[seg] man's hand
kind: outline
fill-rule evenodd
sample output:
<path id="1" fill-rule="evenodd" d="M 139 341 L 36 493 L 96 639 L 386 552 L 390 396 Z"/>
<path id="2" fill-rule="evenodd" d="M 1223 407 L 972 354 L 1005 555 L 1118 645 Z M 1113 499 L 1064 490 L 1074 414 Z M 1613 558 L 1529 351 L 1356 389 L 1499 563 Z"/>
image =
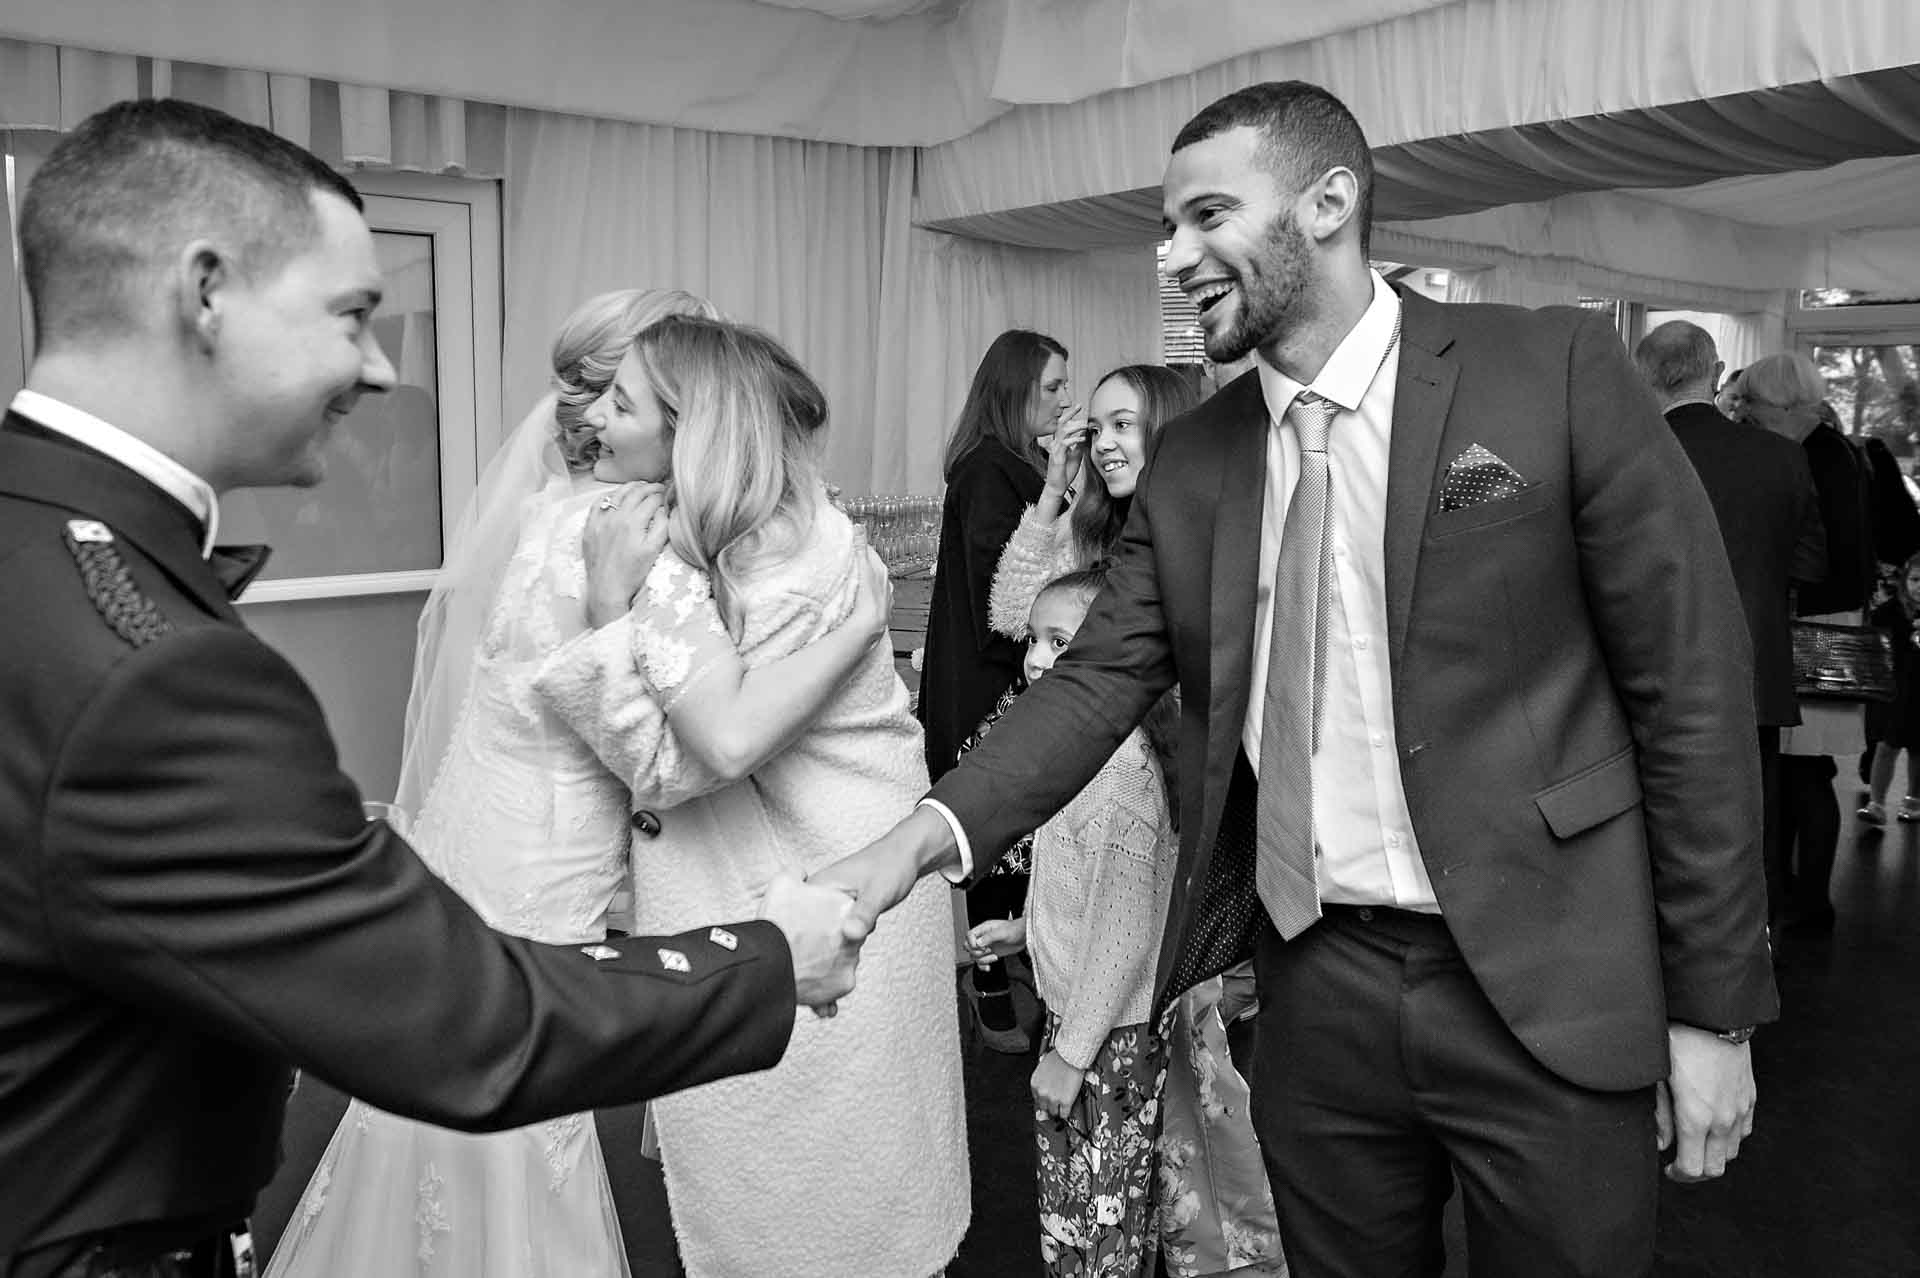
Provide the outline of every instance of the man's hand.
<path id="1" fill-rule="evenodd" d="M 1064 1120 L 1068 1118 L 1084 1082 L 1084 1071 L 1068 1063 L 1054 1050 L 1049 1050 L 1041 1059 L 1031 1079 L 1031 1092 L 1034 1105 L 1038 1112 L 1049 1117 Z"/>
<path id="2" fill-rule="evenodd" d="M 590 507 L 582 541 L 582 553 L 588 585 L 586 607 L 589 626 L 597 630 L 627 613 L 666 541 L 669 525 L 664 486 L 638 481 L 609 490 Z"/>
<path id="3" fill-rule="evenodd" d="M 881 914 L 904 900 L 924 873 L 939 867 L 959 867 L 958 851 L 951 828 L 937 811 L 918 805 L 911 814 L 881 838 L 810 876 L 810 883 L 838 888 L 855 897 L 854 913 L 871 930 Z"/>
<path id="4" fill-rule="evenodd" d="M 1677 1144 L 1675 1158 L 1665 1173 L 1673 1182 L 1690 1183 L 1719 1177 L 1737 1155 L 1741 1141 L 1753 1131 L 1756 1096 L 1749 1044 L 1730 1044 L 1709 1031 L 1677 1023 L 1669 1023 L 1670 1079 L 1656 1085 L 1656 1123 L 1660 1149 Z"/>
<path id="5" fill-rule="evenodd" d="M 837 1013 L 837 1000 L 852 992 L 861 945 L 872 927 L 852 912 L 852 898 L 845 892 L 803 881 L 793 874 L 781 874 L 773 880 L 762 901 L 760 917 L 775 922 L 787 937 L 793 960 L 797 1004 L 810 1007 L 822 1018 Z"/>

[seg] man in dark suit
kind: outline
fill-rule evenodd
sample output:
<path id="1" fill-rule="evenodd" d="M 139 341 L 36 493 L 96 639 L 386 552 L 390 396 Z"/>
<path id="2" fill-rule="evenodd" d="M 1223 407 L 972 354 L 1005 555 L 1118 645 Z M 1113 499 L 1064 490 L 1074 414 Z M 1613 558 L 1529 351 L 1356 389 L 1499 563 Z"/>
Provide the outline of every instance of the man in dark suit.
<path id="1" fill-rule="evenodd" d="M 54 151 L 29 188 L 19 224 L 39 346 L 27 382 L 0 426 L 0 591 L 9 601 L 0 634 L 0 745 L 0 1276 L 246 1274 L 244 1217 L 275 1167 L 291 1062 L 389 1111 L 467 1130 L 506 1128 L 772 1066 L 783 1055 L 798 1001 L 825 1004 L 851 985 L 845 897 L 786 883 L 769 899 L 768 919 L 587 947 L 547 947 L 494 933 L 382 822 L 367 822 L 312 694 L 290 666 L 243 627 L 224 584 L 236 577 L 213 545 L 220 491 L 244 485 L 316 483 L 321 440 L 361 395 L 394 381 L 367 323 L 381 293 L 371 238 L 354 189 L 304 150 L 213 110 L 166 101 L 118 104 L 87 120 Z"/>
<path id="2" fill-rule="evenodd" d="M 1826 574 L 1826 547 L 1812 475 L 1802 448 L 1757 426 L 1736 424 L 1715 407 L 1714 390 L 1724 369 L 1710 334 L 1690 321 L 1674 320 L 1655 327 L 1634 349 L 1635 361 L 1708 493 L 1743 606 L 1754 656 L 1754 687 L 1765 816 L 1765 863 L 1770 876 L 1780 862 L 1778 809 L 1780 729 L 1801 722 L 1794 690 L 1790 608 L 1794 584 L 1819 582 Z M 1777 883 L 1769 898 L 1781 898 Z"/>
<path id="3" fill-rule="evenodd" d="M 1324 90 L 1296 82 L 1252 86 L 1206 108 L 1177 137 L 1163 187 L 1171 272 L 1195 302 L 1213 359 L 1258 351 L 1258 365 L 1156 441 L 1109 585 L 1056 669 L 889 835 L 819 875 L 856 890 L 867 913 L 900 898 L 920 872 L 971 873 L 1074 794 L 1169 684 L 1182 690 L 1182 842 L 1160 961 L 1159 1001 L 1253 951 L 1261 990 L 1254 1109 L 1293 1272 L 1303 1278 L 1441 1272 L 1441 1209 L 1456 1179 L 1462 1187 L 1475 1275 L 1632 1275 L 1651 1271 L 1658 1140 L 1675 1145 L 1674 1179 L 1718 1176 L 1751 1128 L 1754 1093 L 1747 1036 L 1777 1011 L 1766 947 L 1751 667 L 1737 595 L 1705 495 L 1604 318 L 1576 311 L 1440 305 L 1389 290 L 1366 261 L 1372 159 L 1352 115 Z"/>

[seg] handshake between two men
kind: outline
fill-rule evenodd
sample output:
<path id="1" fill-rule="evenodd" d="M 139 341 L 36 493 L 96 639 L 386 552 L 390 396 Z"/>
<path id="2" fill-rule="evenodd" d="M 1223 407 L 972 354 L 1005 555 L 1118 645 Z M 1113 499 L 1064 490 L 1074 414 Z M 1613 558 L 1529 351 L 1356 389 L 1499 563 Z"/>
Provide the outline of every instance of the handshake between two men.
<path id="1" fill-rule="evenodd" d="M 855 897 L 849 890 L 803 880 L 789 873 L 776 876 L 762 900 L 759 917 L 777 924 L 788 941 L 793 964 L 797 1004 L 811 1008 L 821 1018 L 836 1015 L 838 1000 L 852 992 L 862 944 L 872 930 L 875 919 L 854 909 Z"/>

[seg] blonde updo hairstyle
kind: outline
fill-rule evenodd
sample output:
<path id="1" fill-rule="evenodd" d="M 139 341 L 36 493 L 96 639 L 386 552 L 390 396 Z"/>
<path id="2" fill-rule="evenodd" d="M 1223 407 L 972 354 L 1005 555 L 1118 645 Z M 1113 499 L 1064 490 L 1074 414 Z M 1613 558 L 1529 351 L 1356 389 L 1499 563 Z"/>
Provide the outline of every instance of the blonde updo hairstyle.
<path id="1" fill-rule="evenodd" d="M 683 314 L 667 318 L 642 331 L 634 347 L 672 433 L 669 487 L 671 544 L 682 559 L 708 572 L 720 613 L 736 642 L 741 636 L 738 583 L 758 564 L 782 559 L 798 548 L 810 532 L 815 511 L 824 497 L 819 458 L 829 411 L 824 393 L 790 353 L 763 330 L 706 316 Z"/>
<path id="2" fill-rule="evenodd" d="M 599 453 L 597 433 L 583 421 L 586 411 L 610 386 L 619 364 L 641 331 L 672 314 L 718 318 L 719 312 L 706 300 L 678 289 L 622 289 L 599 294 L 578 306 L 562 324 L 555 337 L 550 357 L 557 400 L 554 416 L 558 445 L 569 469 L 578 473 L 591 470 Z"/>

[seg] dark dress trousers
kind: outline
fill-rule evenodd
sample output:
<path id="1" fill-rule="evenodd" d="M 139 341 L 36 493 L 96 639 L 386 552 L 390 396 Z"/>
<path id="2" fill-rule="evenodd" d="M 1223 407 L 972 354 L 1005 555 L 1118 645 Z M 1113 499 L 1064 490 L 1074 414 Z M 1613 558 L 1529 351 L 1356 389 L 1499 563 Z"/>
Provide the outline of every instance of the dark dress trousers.
<path id="1" fill-rule="evenodd" d="M 1827 572 L 1825 533 L 1805 452 L 1789 440 L 1761 428 L 1734 423 L 1707 402 L 1674 406 L 1665 415 L 1710 499 L 1743 606 L 1754 653 L 1755 703 L 1760 727 L 1789 726 L 1801 721 L 1794 692 L 1789 608 L 1792 586 L 1821 581 Z"/>
<path id="2" fill-rule="evenodd" d="M 1752 670 L 1745 621 L 1707 496 L 1610 326 L 1589 312 L 1436 303 L 1405 293 L 1388 469 L 1383 557 L 1394 724 L 1400 779 L 1442 921 L 1390 912 L 1405 928 L 1341 910 L 1284 944 L 1259 910 L 1253 879 L 1256 785 L 1239 746 L 1250 686 L 1268 414 L 1256 372 L 1243 376 L 1157 437 L 1108 584 L 1063 659 L 933 791 L 968 831 L 978 869 L 1075 795 L 1168 685 L 1181 690 L 1181 846 L 1159 965 L 1158 1001 L 1259 948 L 1263 997 L 1255 1071 L 1255 1116 L 1303 1275 L 1429 1272 L 1449 1160 L 1466 1188 L 1476 1273 L 1631 1273 L 1650 1263 L 1655 1184 L 1651 1085 L 1666 1074 L 1669 1020 L 1720 1031 L 1772 1020 L 1778 1012 L 1767 944 Z M 1445 469 L 1478 443 L 1525 480 L 1512 496 L 1442 511 Z M 1424 1038 L 1369 1037 L 1399 1013 L 1424 1017 Z M 1611 1161 L 1586 1167 L 1565 1136 Z M 1412 1051 L 1433 1071 L 1417 1081 L 1401 1054 Z M 1289 1125 L 1316 1113 L 1321 1129 L 1306 1135 Z M 1421 1000 L 1401 990 L 1419 966 Z"/>
<path id="3" fill-rule="evenodd" d="M 955 765 L 961 743 L 972 734 L 1021 672 L 1023 644 L 993 631 L 989 623 L 989 598 L 998 563 L 1027 506 L 1037 501 L 1045 482 L 1033 466 L 994 440 L 985 440 L 963 457 L 948 478 L 922 667 L 919 704 L 929 775 L 936 780 Z"/>
<path id="4" fill-rule="evenodd" d="M 91 1236 L 145 1223 L 239 1221 L 275 1170 L 291 1063 L 383 1109 L 453 1128 L 487 1130 L 639 1099 L 777 1063 L 794 1025 L 793 972 L 784 937 L 768 922 L 727 923 L 727 933 L 624 940 L 593 957 L 582 947 L 546 946 L 494 933 L 382 822 L 367 822 L 311 692 L 287 662 L 245 628 L 200 551 L 200 525 L 184 508 L 131 470 L 10 413 L 0 434 L 0 735 L 0 1275 L 49 1272 Z"/>

